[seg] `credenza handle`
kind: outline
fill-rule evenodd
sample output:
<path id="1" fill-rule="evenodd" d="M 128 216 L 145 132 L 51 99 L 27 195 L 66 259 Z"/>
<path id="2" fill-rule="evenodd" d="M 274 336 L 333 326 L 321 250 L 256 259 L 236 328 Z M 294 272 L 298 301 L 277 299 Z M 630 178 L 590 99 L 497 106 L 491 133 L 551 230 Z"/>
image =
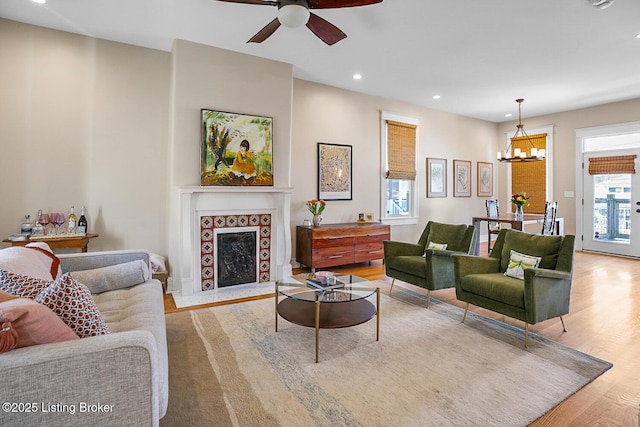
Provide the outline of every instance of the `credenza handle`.
<path id="1" fill-rule="evenodd" d="M 330 256 L 327 258 L 334 259 L 341 258 L 344 256 L 340 255 L 333 255 L 335 256 Z"/>

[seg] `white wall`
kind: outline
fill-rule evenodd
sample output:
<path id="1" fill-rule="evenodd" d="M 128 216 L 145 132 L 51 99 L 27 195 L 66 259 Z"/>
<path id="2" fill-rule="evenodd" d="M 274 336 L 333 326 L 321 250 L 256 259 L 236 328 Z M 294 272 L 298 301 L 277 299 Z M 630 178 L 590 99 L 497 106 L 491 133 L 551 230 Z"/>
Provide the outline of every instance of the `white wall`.
<path id="1" fill-rule="evenodd" d="M 476 161 L 493 162 L 497 148 L 496 124 L 435 110 L 428 109 L 397 101 L 358 93 L 296 79 L 294 83 L 293 118 L 292 172 L 295 188 L 292 198 L 292 229 L 311 217 L 305 206 L 306 200 L 317 197 L 317 142 L 353 145 L 353 201 L 329 201 L 323 216 L 325 223 L 354 222 L 358 212 L 375 212 L 376 218 L 380 218 L 381 170 L 380 163 L 381 111 L 387 111 L 419 119 L 417 157 L 417 190 L 420 221 L 418 225 L 400 225 L 392 227 L 392 238 L 396 240 L 416 241 L 428 220 L 455 223 L 470 223 L 472 215 L 484 214 L 484 198 L 476 198 Z M 426 198 L 426 157 L 447 158 L 448 198 Z M 472 160 L 472 198 L 453 198 L 453 160 Z"/>
<path id="2" fill-rule="evenodd" d="M 86 204 L 90 231 L 101 235 L 90 244 L 90 250 L 141 247 L 160 254 L 166 250 L 166 169 L 170 55 L 163 52 L 0 20 L 0 234 L 1 238 L 17 233 L 24 213 L 35 215 L 38 209 L 67 213 L 73 204 L 78 212 Z"/>

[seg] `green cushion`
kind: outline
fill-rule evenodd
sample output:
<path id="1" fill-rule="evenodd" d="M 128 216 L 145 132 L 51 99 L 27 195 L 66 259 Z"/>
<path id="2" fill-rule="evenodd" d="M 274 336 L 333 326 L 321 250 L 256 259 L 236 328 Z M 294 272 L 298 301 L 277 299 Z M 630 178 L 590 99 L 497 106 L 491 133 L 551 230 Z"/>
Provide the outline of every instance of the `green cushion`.
<path id="1" fill-rule="evenodd" d="M 463 277 L 460 282 L 460 287 L 465 291 L 491 299 L 511 306 L 524 308 L 524 281 L 504 276 L 502 273 L 492 273 L 488 274 L 473 274 Z"/>
<path id="2" fill-rule="evenodd" d="M 467 252 L 468 248 L 467 247 L 461 248 L 461 244 L 463 240 L 468 227 L 465 225 L 454 225 L 437 223 L 433 222 L 431 225 L 428 237 L 427 242 L 436 242 L 442 244 L 447 244 L 447 249 L 453 251 L 460 251 Z"/>
<path id="3" fill-rule="evenodd" d="M 505 272 L 508 267 L 510 256 L 510 251 L 513 250 L 531 256 L 542 257 L 538 268 L 555 269 L 558 258 L 558 254 L 562 243 L 562 236 L 544 236 L 518 232 L 506 233 L 501 253 L 501 264 L 500 271 Z"/>
<path id="4" fill-rule="evenodd" d="M 415 276 L 423 278 L 426 278 L 426 261 L 424 256 L 397 256 L 386 259 L 387 267 L 392 269 L 410 273 Z"/>

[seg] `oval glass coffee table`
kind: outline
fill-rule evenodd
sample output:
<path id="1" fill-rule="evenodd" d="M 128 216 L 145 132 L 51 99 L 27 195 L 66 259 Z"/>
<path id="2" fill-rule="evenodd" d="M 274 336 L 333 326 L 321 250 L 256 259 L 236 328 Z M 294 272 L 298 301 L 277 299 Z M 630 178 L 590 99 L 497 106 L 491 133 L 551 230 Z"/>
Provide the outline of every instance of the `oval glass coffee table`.
<path id="1" fill-rule="evenodd" d="M 343 282 L 345 286 L 328 290 L 320 290 L 309 287 L 306 283 L 306 279 L 314 276 L 309 274 L 295 275 L 283 281 L 276 282 L 275 295 L 275 330 L 278 331 L 278 316 L 298 325 L 315 328 L 315 340 L 316 364 L 319 359 L 319 330 L 325 328 L 343 328 L 362 324 L 376 316 L 376 341 L 379 341 L 380 309 L 380 289 L 365 279 L 351 275 L 337 276 L 337 280 Z M 376 294 L 376 301 L 375 306 L 368 298 Z M 282 294 L 285 298 L 279 299 Z"/>

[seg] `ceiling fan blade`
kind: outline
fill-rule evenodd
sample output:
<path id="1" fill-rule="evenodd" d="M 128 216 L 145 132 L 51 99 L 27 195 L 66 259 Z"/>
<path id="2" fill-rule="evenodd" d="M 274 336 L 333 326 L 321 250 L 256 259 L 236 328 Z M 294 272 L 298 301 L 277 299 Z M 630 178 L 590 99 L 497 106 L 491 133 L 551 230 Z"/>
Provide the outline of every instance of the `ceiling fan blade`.
<path id="1" fill-rule="evenodd" d="M 308 21 L 306 25 L 315 35 L 328 45 L 330 46 L 347 37 L 345 33 L 337 27 L 324 19 L 315 14 L 311 13 Z"/>
<path id="2" fill-rule="evenodd" d="M 278 19 L 276 18 L 269 23 L 251 38 L 247 43 L 261 43 L 274 33 L 281 25 Z"/>
<path id="3" fill-rule="evenodd" d="M 277 6 L 278 2 L 277 1 L 267 0 L 217 0 L 219 1 L 235 3 L 239 3 L 257 5 Z"/>
<path id="4" fill-rule="evenodd" d="M 370 5 L 380 3 L 384 0 L 308 0 L 308 7 L 311 9 L 319 9 L 338 8 L 353 7 Z"/>

